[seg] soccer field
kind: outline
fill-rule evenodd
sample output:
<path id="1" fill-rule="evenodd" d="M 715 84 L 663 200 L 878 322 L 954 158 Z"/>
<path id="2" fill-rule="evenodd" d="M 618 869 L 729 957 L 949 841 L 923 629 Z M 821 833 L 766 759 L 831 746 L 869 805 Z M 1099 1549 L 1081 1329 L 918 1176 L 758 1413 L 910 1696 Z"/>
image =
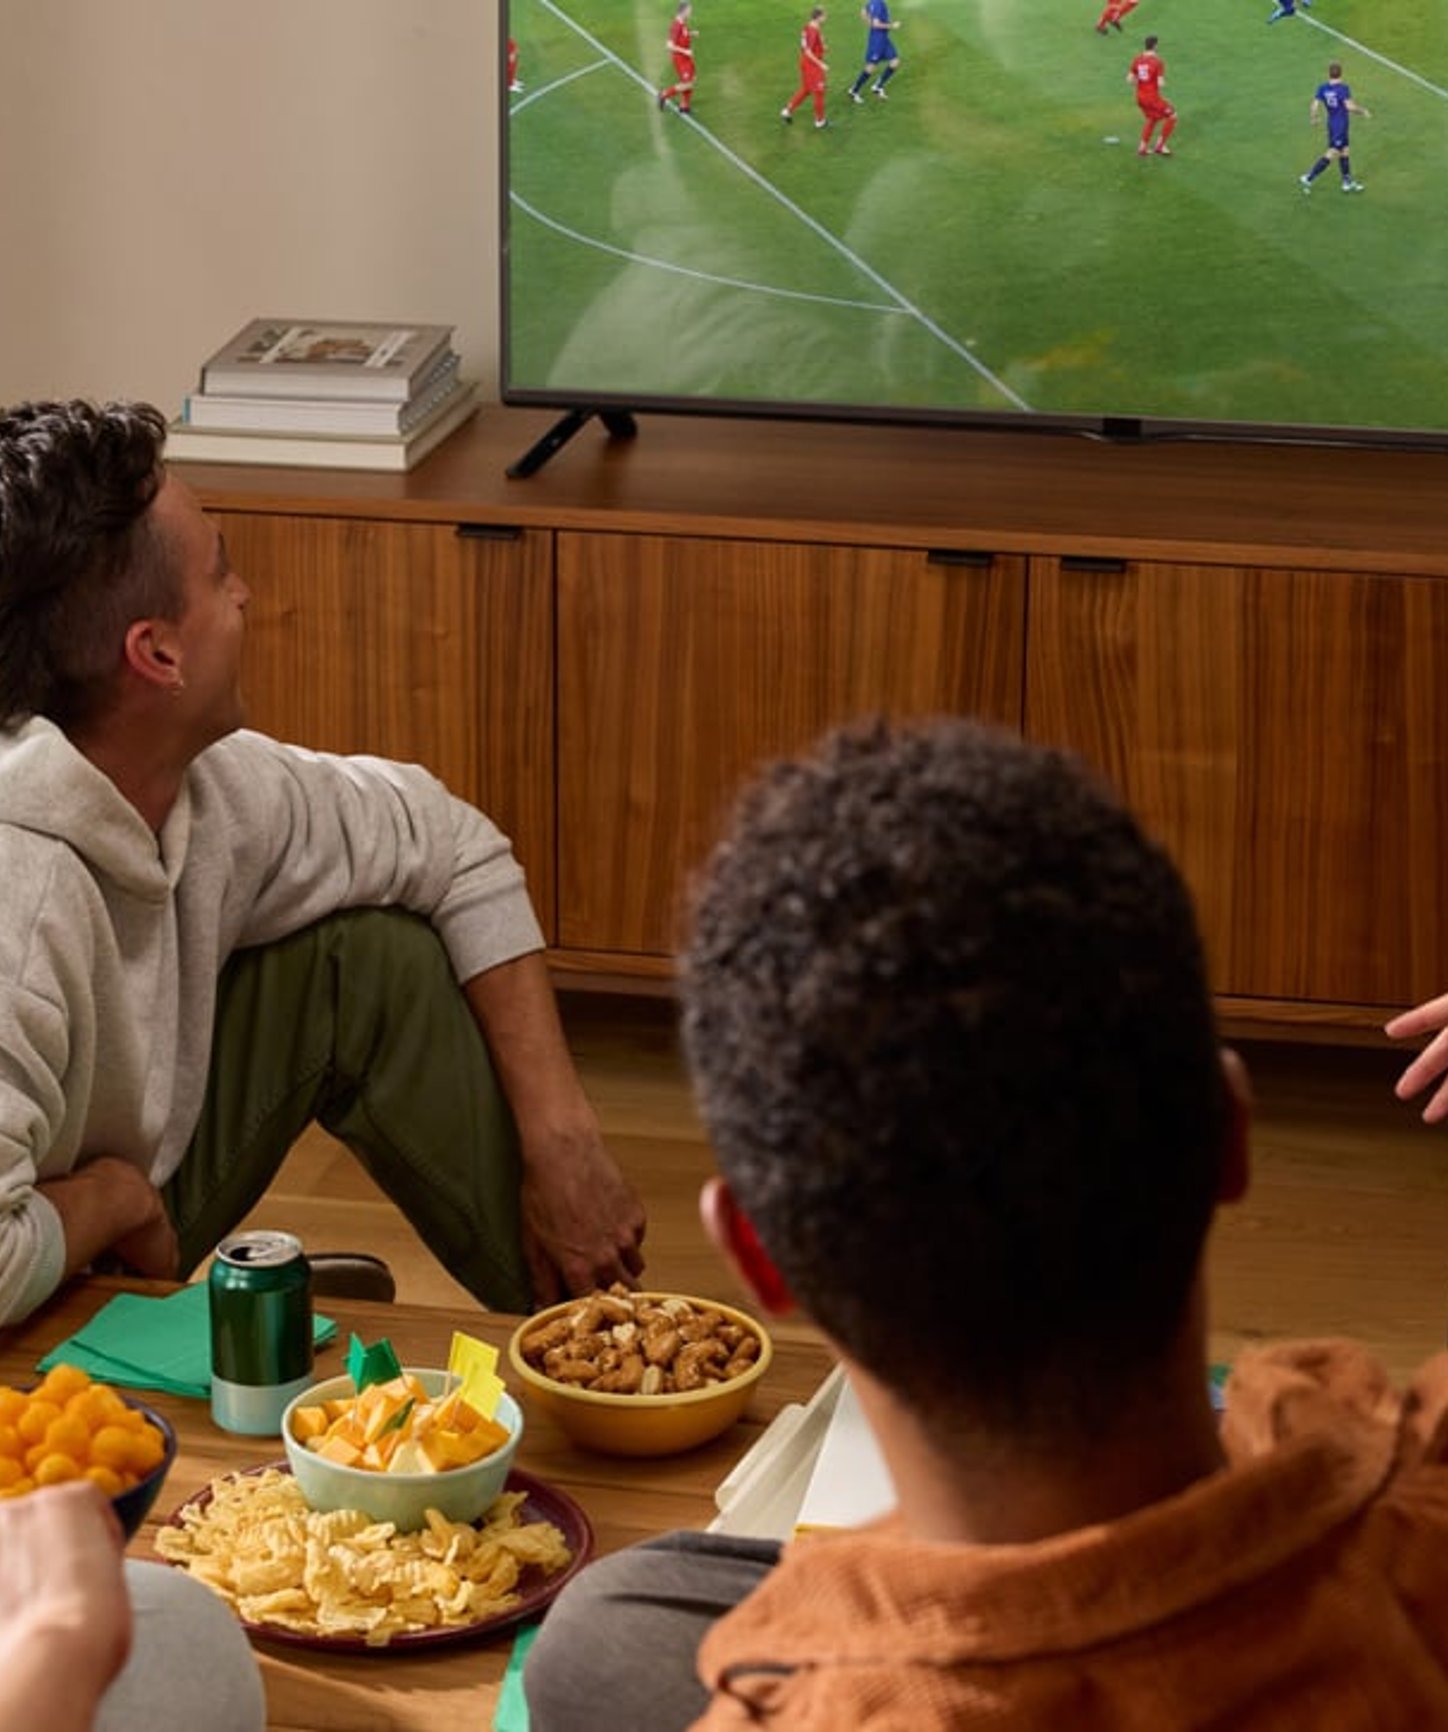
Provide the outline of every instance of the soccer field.
<path id="1" fill-rule="evenodd" d="M 510 0 L 524 91 L 509 98 L 508 334 L 505 375 L 510 388 L 640 400 L 671 397 L 1354 426 L 1448 428 L 1448 232 L 1440 216 L 1448 158 L 1448 0 L 1325 0 L 1269 27 L 1270 0 L 1142 0 L 1121 32 L 1095 33 L 1100 0 L 892 0 L 900 67 L 885 102 L 847 100 L 866 42 L 856 3 L 827 15 L 829 127 L 817 131 L 806 103 L 787 127 L 778 112 L 797 85 L 798 35 L 810 6 L 775 0 L 694 0 L 698 84 L 692 119 L 658 107 L 656 91 L 673 78 L 665 43 L 674 0 Z M 1352 119 L 1352 170 L 1366 191 L 1344 196 L 1333 167 L 1305 195 L 1298 183 L 1326 142 L 1308 123 L 1310 100 L 1334 59 L 1371 119 Z M 1140 120 L 1126 70 L 1147 33 L 1156 33 L 1178 119 L 1170 159 L 1136 155 Z"/>

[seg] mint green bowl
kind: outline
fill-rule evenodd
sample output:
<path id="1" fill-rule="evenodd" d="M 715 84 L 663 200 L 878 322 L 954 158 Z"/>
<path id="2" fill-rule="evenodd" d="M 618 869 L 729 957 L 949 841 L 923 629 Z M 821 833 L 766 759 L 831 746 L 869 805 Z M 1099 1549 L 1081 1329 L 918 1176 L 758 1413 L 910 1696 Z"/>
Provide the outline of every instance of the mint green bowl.
<path id="1" fill-rule="evenodd" d="M 353 1395 L 353 1378 L 344 1374 L 311 1386 L 289 1404 L 283 1415 L 282 1434 L 289 1466 L 306 1501 L 316 1511 L 356 1509 L 378 1522 L 392 1522 L 399 1531 L 414 1531 L 426 1525 L 426 1512 L 431 1507 L 450 1520 L 468 1523 L 476 1521 L 503 1490 L 524 1428 L 521 1410 L 506 1392 L 500 1396 L 494 1418 L 509 1431 L 508 1441 L 476 1463 L 432 1473 L 386 1473 L 346 1466 L 315 1454 L 293 1436 L 292 1420 L 295 1409 Z M 418 1379 L 430 1395 L 444 1394 L 451 1383 L 447 1371 L 404 1367 Z"/>

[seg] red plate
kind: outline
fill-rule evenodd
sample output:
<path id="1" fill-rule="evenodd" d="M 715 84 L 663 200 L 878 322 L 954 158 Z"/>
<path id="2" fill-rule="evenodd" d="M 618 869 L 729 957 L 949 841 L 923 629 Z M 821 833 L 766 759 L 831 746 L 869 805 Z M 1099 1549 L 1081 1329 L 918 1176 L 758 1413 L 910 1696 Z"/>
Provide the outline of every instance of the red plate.
<path id="1" fill-rule="evenodd" d="M 560 1530 L 572 1556 L 568 1566 L 549 1576 L 535 1565 L 524 1569 L 517 1588 L 518 1602 L 506 1609 L 472 1623 L 394 1634 L 386 1644 L 369 1644 L 362 1635 L 309 1633 L 283 1626 L 238 1619 L 251 1639 L 266 1643 L 352 1654 L 382 1655 L 487 1639 L 541 1612 L 591 1557 L 594 1543 L 592 1528 L 583 1509 L 571 1496 L 522 1470 L 511 1470 L 503 1489 L 526 1494 L 519 1511 L 523 1522 L 549 1521 Z M 166 1525 L 181 1526 L 182 1511 L 192 1507 L 203 1508 L 210 1502 L 211 1490 L 205 1487 L 171 1513 Z M 244 1470 L 248 1474 L 259 1474 L 270 1468 L 290 1474 L 286 1461 L 275 1461 Z"/>

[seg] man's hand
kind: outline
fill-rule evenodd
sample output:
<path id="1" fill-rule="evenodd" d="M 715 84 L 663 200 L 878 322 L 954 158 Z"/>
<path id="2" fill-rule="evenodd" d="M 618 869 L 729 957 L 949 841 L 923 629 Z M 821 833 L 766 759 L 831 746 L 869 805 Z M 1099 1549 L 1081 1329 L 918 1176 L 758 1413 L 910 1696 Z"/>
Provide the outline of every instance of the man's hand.
<path id="1" fill-rule="evenodd" d="M 131 1641 L 131 1612 L 122 1572 L 123 1541 L 119 1525 L 103 1494 L 90 1482 L 76 1481 L 0 1502 L 0 1725 L 33 1725 L 57 1732 L 90 1727 L 98 1700 L 123 1665 Z"/>
<path id="2" fill-rule="evenodd" d="M 521 1198 L 523 1245 L 536 1303 L 540 1306 L 620 1280 L 633 1286 L 642 1271 L 645 1213 L 641 1202 L 608 1153 L 591 1110 L 565 1129 L 533 1130 L 520 1127 L 524 1165 Z"/>
<path id="3" fill-rule="evenodd" d="M 1408 1100 L 1419 1094 L 1433 1081 L 1448 1072 L 1448 993 L 1400 1014 L 1385 1025 L 1385 1032 L 1392 1039 L 1405 1039 L 1433 1033 L 1434 1038 L 1403 1072 L 1395 1086 L 1397 1099 Z M 1448 1118 L 1448 1081 L 1444 1081 L 1421 1112 L 1423 1120 L 1431 1125 Z"/>
<path id="4" fill-rule="evenodd" d="M 59 1213 L 66 1236 L 66 1278 L 89 1266 L 104 1253 L 112 1252 L 140 1275 L 160 1279 L 174 1279 L 179 1265 L 176 1237 L 160 1193 L 133 1163 L 113 1156 L 97 1156 L 60 1179 L 42 1181 L 35 1187 Z"/>
<path id="5" fill-rule="evenodd" d="M 517 1126 L 523 1161 L 521 1196 L 523 1246 L 538 1306 L 620 1279 L 632 1283 L 642 1271 L 645 1218 L 642 1204 L 605 1148 L 595 1115 L 582 1088 L 564 1037 L 542 954 L 530 953 L 466 981 L 464 991 L 486 1041 Z"/>
<path id="6" fill-rule="evenodd" d="M 141 1276 L 159 1280 L 173 1280 L 177 1278 L 179 1267 L 179 1249 L 175 1229 L 163 1207 L 155 1219 L 113 1243 L 109 1252 L 129 1270 Z"/>

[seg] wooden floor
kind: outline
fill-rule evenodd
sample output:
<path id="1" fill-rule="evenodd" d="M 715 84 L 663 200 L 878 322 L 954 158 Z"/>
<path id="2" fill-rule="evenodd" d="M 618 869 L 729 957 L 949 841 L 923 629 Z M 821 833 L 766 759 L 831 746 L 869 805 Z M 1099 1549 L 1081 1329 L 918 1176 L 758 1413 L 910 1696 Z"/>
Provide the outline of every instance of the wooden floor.
<path id="1" fill-rule="evenodd" d="M 1390 1050 L 1266 1044 L 1242 1048 L 1257 1088 L 1253 1186 L 1245 1203 L 1223 1212 L 1211 1247 L 1213 1353 L 1229 1360 L 1245 1341 L 1289 1335 L 1348 1333 L 1366 1342 L 1400 1377 L 1443 1342 L 1448 1321 L 1448 1130 L 1430 1130 L 1390 1092 L 1404 1055 Z M 723 1298 L 741 1296 L 706 1242 L 694 1209 L 698 1188 L 710 1165 L 707 1145 L 692 1108 L 666 1002 L 577 994 L 564 998 L 565 1021 L 580 1070 L 616 1156 L 644 1196 L 650 1213 L 648 1278 L 662 1287 Z M 387 1257 L 397 1274 L 400 1297 L 422 1303 L 465 1298 L 343 1148 L 314 1131 L 295 1150 L 251 1222 L 296 1230 L 311 1249 L 371 1249 Z"/>

